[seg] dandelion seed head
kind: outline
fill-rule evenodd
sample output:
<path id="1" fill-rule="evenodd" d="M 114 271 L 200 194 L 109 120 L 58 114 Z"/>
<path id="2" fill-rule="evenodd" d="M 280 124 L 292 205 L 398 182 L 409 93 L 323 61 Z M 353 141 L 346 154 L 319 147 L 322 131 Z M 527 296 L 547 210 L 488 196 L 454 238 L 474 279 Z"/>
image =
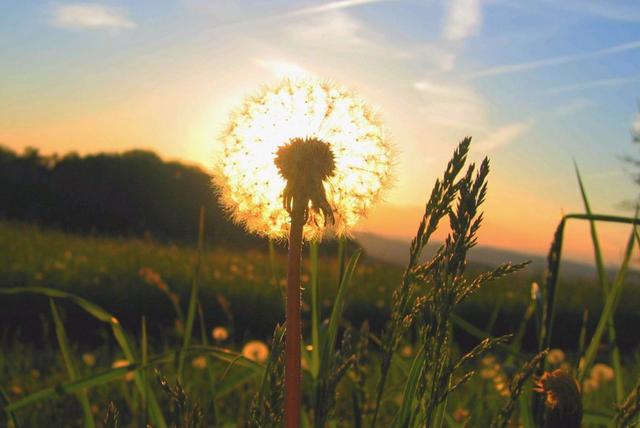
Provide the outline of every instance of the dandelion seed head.
<path id="1" fill-rule="evenodd" d="M 207 365 L 206 359 L 204 356 L 200 356 L 195 358 L 192 360 L 192 367 L 199 369 L 205 369 Z"/>
<path id="2" fill-rule="evenodd" d="M 217 342 L 222 342 L 228 339 L 229 335 L 229 334 L 228 330 L 224 327 L 219 326 L 214 328 L 213 327 L 211 334 L 213 339 Z"/>
<path id="3" fill-rule="evenodd" d="M 547 362 L 552 365 L 557 366 L 561 364 L 565 359 L 565 355 L 563 351 L 559 349 L 551 349 L 548 354 L 547 357 Z"/>
<path id="4" fill-rule="evenodd" d="M 257 362 L 262 363 L 266 361 L 269 355 L 269 350 L 266 344 L 260 341 L 254 340 L 255 341 L 250 341 L 245 344 L 242 350 L 242 355 L 246 358 Z"/>
<path id="5" fill-rule="evenodd" d="M 349 92 L 330 83 L 316 79 L 286 80 L 274 86 L 266 87 L 255 96 L 247 98 L 233 114 L 220 139 L 222 146 L 222 157 L 214 174 L 214 183 L 219 192 L 221 201 L 235 221 L 242 224 L 250 232 L 273 238 L 285 238 L 289 230 L 289 213 L 283 203 L 288 176 L 295 175 L 298 171 L 275 163 L 279 150 L 295 141 L 314 141 L 325 145 L 316 144 L 315 149 L 325 157 L 318 157 L 323 190 L 333 218 L 332 231 L 338 235 L 347 235 L 349 231 L 391 183 L 393 158 L 393 151 L 385 136 L 384 129 L 377 117 L 365 103 Z M 327 227 L 327 213 L 311 200 L 303 235 L 307 240 L 320 238 Z"/>
<path id="6" fill-rule="evenodd" d="M 91 353 L 83 353 L 82 355 L 82 359 L 85 365 L 92 367 L 95 365 L 96 361 L 95 355 Z"/>
<path id="7" fill-rule="evenodd" d="M 590 375 L 592 379 L 598 382 L 605 381 L 610 381 L 614 379 L 615 375 L 614 369 L 605 364 L 601 363 L 597 363 L 592 367 Z"/>

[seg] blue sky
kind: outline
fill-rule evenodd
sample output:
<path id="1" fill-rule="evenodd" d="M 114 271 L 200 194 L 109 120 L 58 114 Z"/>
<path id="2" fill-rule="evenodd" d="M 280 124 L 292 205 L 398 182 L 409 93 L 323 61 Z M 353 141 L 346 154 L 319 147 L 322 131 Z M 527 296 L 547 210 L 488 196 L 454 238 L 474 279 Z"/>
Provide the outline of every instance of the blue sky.
<path id="1" fill-rule="evenodd" d="M 121 150 L 137 146 L 153 149 L 168 157 L 188 160 L 209 167 L 216 157 L 216 137 L 230 110 L 254 88 L 289 75 L 312 74 L 330 78 L 358 92 L 379 110 L 399 151 L 397 185 L 389 194 L 382 213 L 403 212 L 410 227 L 384 227 L 384 214 L 365 222 L 363 228 L 391 235 L 408 235 L 425 196 L 457 142 L 466 135 L 474 135 L 474 159 L 489 155 L 493 166 L 490 197 L 487 204 L 487 240 L 493 245 L 508 246 L 515 234 L 529 251 L 544 252 L 560 213 L 581 209 L 571 160 L 579 162 L 596 211 L 618 213 L 617 203 L 638 193 L 620 157 L 638 154 L 631 142 L 631 130 L 637 117 L 640 88 L 640 5 L 632 1 L 393 1 L 347 0 L 328 2 L 183 0 L 178 2 L 158 1 L 39 2 L 5 1 L 0 6 L 0 143 L 18 150 L 31 144 L 46 152 Z M 611 231 L 611 248 L 614 253 L 625 232 Z M 587 254 L 587 249 L 576 246 L 578 256 Z"/>

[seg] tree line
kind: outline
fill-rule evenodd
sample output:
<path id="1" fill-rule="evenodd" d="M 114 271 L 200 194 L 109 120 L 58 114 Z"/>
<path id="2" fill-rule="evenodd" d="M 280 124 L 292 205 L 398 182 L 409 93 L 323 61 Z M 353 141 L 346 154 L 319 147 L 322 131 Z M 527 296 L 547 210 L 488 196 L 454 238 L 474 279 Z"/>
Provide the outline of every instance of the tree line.
<path id="1" fill-rule="evenodd" d="M 76 233 L 142 237 L 149 236 L 159 240 L 177 242 L 193 242 L 197 240 L 200 206 L 205 206 L 205 238 L 209 244 L 256 245 L 262 240 L 247 234 L 238 226 L 229 221 L 220 205 L 207 173 L 198 167 L 172 161 L 164 161 L 154 152 L 143 150 L 133 150 L 122 153 L 101 153 L 81 156 L 73 152 L 63 156 L 40 154 L 37 149 L 29 148 L 19 153 L 0 145 L 0 218 L 31 222 Z"/>

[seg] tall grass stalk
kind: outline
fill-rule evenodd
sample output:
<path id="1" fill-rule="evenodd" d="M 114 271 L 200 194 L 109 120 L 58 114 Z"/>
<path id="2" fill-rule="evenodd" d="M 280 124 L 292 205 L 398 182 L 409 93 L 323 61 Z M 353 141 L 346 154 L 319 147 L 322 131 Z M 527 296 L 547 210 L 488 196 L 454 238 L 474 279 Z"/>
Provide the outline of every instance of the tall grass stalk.
<path id="1" fill-rule="evenodd" d="M 141 362 L 143 367 L 146 367 L 148 364 L 149 355 L 148 350 L 148 336 L 146 319 L 143 315 L 141 325 Z M 148 426 L 148 394 L 149 388 L 148 373 L 146 369 L 142 369 L 141 372 L 143 382 L 145 386 L 145 390 L 142 396 L 143 412 L 145 419 L 144 424 Z"/>
<path id="2" fill-rule="evenodd" d="M 193 329 L 198 303 L 199 282 L 204 242 L 204 219 L 205 217 L 204 206 L 201 206 L 199 214 L 198 241 L 198 247 L 195 266 L 193 275 L 192 286 L 187 315 L 183 338 L 182 348 L 180 352 L 177 376 L 179 381 L 182 382 L 186 354 L 186 350 L 189 346 L 193 333 Z"/>
<path id="3" fill-rule="evenodd" d="M 455 181 L 466 160 L 471 139 L 467 138 L 460 143 L 446 169 L 443 178 L 436 181 L 430 197 L 426 204 L 424 214 L 421 220 L 416 234 L 411 243 L 408 263 L 403 275 L 400 287 L 394 291 L 390 324 L 385 331 L 382 341 L 382 347 L 381 372 L 376 391 L 376 395 L 371 426 L 375 428 L 380 408 L 381 402 L 393 356 L 396 352 L 402 337 L 412 323 L 417 311 L 413 311 L 415 282 L 413 271 L 418 264 L 423 250 L 438 226 L 441 219 L 449 213 L 450 206 L 454 199 L 457 192 L 457 187 Z"/>
<path id="4" fill-rule="evenodd" d="M 216 424 L 218 412 L 215 397 L 217 388 L 217 384 L 213 367 L 213 360 L 207 352 L 204 356 L 205 358 L 207 372 L 209 383 L 209 389 L 211 400 L 210 406 L 212 411 L 212 419 L 214 424 Z M 199 303 L 198 309 L 201 337 L 201 341 L 204 346 L 208 346 L 208 331 L 205 324 L 202 306 Z"/>
<path id="5" fill-rule="evenodd" d="M 624 397 L 624 391 L 623 376 L 620 352 L 617 344 L 613 313 L 607 321 L 607 333 L 611 356 L 612 365 L 615 374 L 614 379 L 615 384 L 616 402 L 621 403 Z M 594 256 L 599 280 L 602 290 L 604 301 L 610 292 L 610 286 L 605 267 L 596 227 L 595 220 L 589 220 L 590 230 L 594 252 Z M 574 160 L 574 165 L 577 178 L 586 214 L 591 215 L 592 213 L 590 205 L 577 163 Z"/>
<path id="6" fill-rule="evenodd" d="M 408 404 L 403 404 L 395 423 L 397 427 L 415 424 L 437 428 L 443 425 L 448 395 L 470 379 L 474 372 L 458 373 L 466 363 L 480 356 L 507 338 L 485 339 L 471 351 L 456 359 L 451 353 L 453 314 L 456 306 L 460 304 L 470 295 L 488 282 L 524 268 L 527 263 L 517 264 L 506 263 L 492 271 L 483 273 L 471 281 L 464 277 L 468 250 L 476 245 L 478 231 L 481 225 L 483 216 L 479 209 L 486 197 L 489 163 L 486 157 L 478 168 L 472 163 L 461 178 L 455 179 L 464 166 L 469 148 L 471 138 L 466 138 L 459 145 L 447 167 L 443 179 L 436 182 L 417 233 L 411 245 L 409 261 L 400 288 L 395 292 L 390 324 L 385 335 L 381 370 L 372 425 L 375 423 L 391 359 L 403 335 L 412 324 L 417 323 L 423 355 L 420 362 L 415 360 L 412 366 L 413 378 L 407 379 L 407 391 L 412 391 L 414 395 L 402 397 Z M 422 250 L 444 216 L 448 216 L 450 232 L 444 242 L 430 261 L 420 264 L 420 257 Z M 417 381 L 417 387 L 410 386 Z"/>
<path id="7" fill-rule="evenodd" d="M 635 235 L 635 227 L 634 225 L 627 244 L 623 262 L 617 274 L 610 291 L 607 297 L 599 320 L 589 345 L 585 353 L 584 362 L 579 372 L 578 381 L 582 383 L 595 360 L 598 348 L 599 348 L 604 332 L 615 313 L 623 287 L 623 283 L 627 273 L 632 253 L 636 238 Z"/>
<path id="8" fill-rule="evenodd" d="M 57 340 L 59 345 L 62 357 L 68 376 L 71 381 L 75 381 L 78 377 L 78 373 L 75 362 L 72 356 L 63 322 L 60 317 L 57 307 L 53 299 L 50 298 L 49 301 L 55 328 Z M 90 428 L 95 428 L 95 422 L 91 411 L 91 407 L 86 390 L 81 390 L 76 393 L 76 396 L 82 407 L 85 427 Z"/>

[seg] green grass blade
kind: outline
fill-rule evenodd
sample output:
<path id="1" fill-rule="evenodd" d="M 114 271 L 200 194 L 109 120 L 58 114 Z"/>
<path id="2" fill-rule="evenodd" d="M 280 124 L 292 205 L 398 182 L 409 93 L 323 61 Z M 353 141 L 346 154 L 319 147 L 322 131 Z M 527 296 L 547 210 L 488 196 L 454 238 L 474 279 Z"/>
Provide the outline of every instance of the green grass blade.
<path id="1" fill-rule="evenodd" d="M 71 301 L 100 321 L 107 323 L 111 326 L 113 335 L 125 356 L 127 360 L 132 362 L 136 360 L 131 344 L 118 320 L 112 315 L 100 307 L 78 296 L 58 290 L 44 287 L 18 287 L 14 288 L 0 288 L 0 293 L 9 295 L 27 293 L 42 295 L 49 297 L 66 299 Z M 153 393 L 150 389 L 148 396 L 150 411 L 153 423 L 159 428 L 166 428 L 167 425 L 158 403 Z M 134 380 L 140 394 L 144 394 L 144 385 L 140 375 L 136 372 Z"/>
<path id="2" fill-rule="evenodd" d="M 518 398 L 518 405 L 520 415 L 520 419 L 522 423 L 524 428 L 535 428 L 534 417 L 531 406 L 531 399 L 530 395 L 525 390 Z"/>
<path id="3" fill-rule="evenodd" d="M 88 388 L 102 385 L 122 378 L 131 368 L 135 368 L 135 364 L 131 365 L 109 370 L 105 372 L 93 375 L 89 377 L 82 379 L 61 384 L 43 389 L 13 402 L 5 407 L 5 411 L 12 412 L 32 405 L 40 401 L 75 393 Z"/>
<path id="4" fill-rule="evenodd" d="M 7 393 L 4 388 L 0 384 L 0 403 L 5 410 L 9 418 L 13 424 L 14 428 L 19 428 L 20 426 L 14 412 L 5 409 L 7 409 L 11 405 L 11 401 Z"/>
<path id="5" fill-rule="evenodd" d="M 173 361 L 175 357 L 175 351 L 169 351 L 162 354 L 149 358 L 146 366 L 134 363 L 122 367 L 109 369 L 103 372 L 91 375 L 87 377 L 43 389 L 4 406 L 5 412 L 12 412 L 34 404 L 40 401 L 78 392 L 85 389 L 106 384 L 113 381 L 120 380 L 129 372 L 134 371 L 137 375 L 140 370 L 145 370 L 156 365 Z M 216 397 L 222 396 L 247 381 L 262 374 L 264 370 L 263 366 L 236 353 L 225 349 L 209 346 L 191 346 L 188 351 L 201 354 L 206 353 L 223 362 L 229 363 L 229 367 L 237 366 L 245 370 L 238 371 L 221 383 Z M 245 379 L 241 382 L 238 378 Z"/>
<path id="6" fill-rule="evenodd" d="M 584 364 L 578 378 L 580 384 L 582 384 L 594 361 L 604 332 L 609 322 L 610 318 L 614 316 L 615 311 L 618 304 L 623 284 L 628 268 L 635 240 L 635 226 L 632 231 L 627 245 L 623 262 L 617 274 L 609 294 L 606 299 L 605 304 L 596 328 L 589 345 L 585 353 Z"/>
<path id="7" fill-rule="evenodd" d="M 145 367 L 148 365 L 148 339 L 146 317 L 143 315 L 141 325 L 141 358 L 142 366 Z M 141 372 L 142 380 L 145 388 L 143 396 L 143 402 L 145 419 L 145 425 L 149 418 L 148 400 L 149 382 L 147 376 L 147 370 L 143 369 Z"/>
<path id="8" fill-rule="evenodd" d="M 458 315 L 453 312 L 450 316 L 451 321 L 458 327 L 462 329 L 469 334 L 481 340 L 493 337 L 488 333 L 470 323 L 462 318 Z M 517 358 L 522 360 L 526 360 L 528 359 L 512 346 L 501 343 L 496 343 L 494 348 L 504 351 Z"/>
<path id="9" fill-rule="evenodd" d="M 259 379 L 260 374 L 250 370 L 242 370 L 240 371 L 235 371 L 226 375 L 223 379 L 218 382 L 216 389 L 213 395 L 213 399 L 219 399 L 225 396 L 239 387 L 254 379 Z"/>
<path id="10" fill-rule="evenodd" d="M 613 317 L 609 318 L 607 326 L 608 340 L 611 347 L 611 359 L 614 372 L 616 402 L 621 403 L 624 398 L 624 391 L 623 376 L 620 351 L 617 345 L 616 332 Z M 596 267 L 604 298 L 606 299 L 610 289 L 601 249 L 596 228 L 596 224 L 594 220 L 589 220 L 590 226 L 590 230 L 594 252 Z M 574 160 L 574 165 L 579 186 L 586 214 L 592 215 L 591 209 L 583 182 L 577 165 Z"/>
<path id="11" fill-rule="evenodd" d="M 499 315 L 501 309 L 504 302 L 504 295 L 501 295 L 498 299 L 497 303 L 494 306 L 490 315 L 489 319 L 485 328 L 485 330 L 488 334 L 492 334 L 491 333 Z"/>
<path id="12" fill-rule="evenodd" d="M 338 280 L 337 282 L 340 286 L 345 270 L 346 252 L 347 240 L 343 237 L 338 238 L 338 252 L 337 256 L 338 264 Z"/>
<path id="13" fill-rule="evenodd" d="M 63 360 L 68 376 L 71 381 L 77 380 L 78 376 L 77 368 L 73 359 L 71 350 L 69 348 L 66 332 L 58 310 L 54 300 L 50 298 L 49 301 L 55 328 L 57 340 L 59 345 Z M 83 413 L 84 415 L 85 427 L 91 428 L 95 428 L 95 422 L 91 411 L 91 407 L 86 390 L 81 390 L 76 393 L 76 396 L 82 407 Z"/>
<path id="14" fill-rule="evenodd" d="M 398 411 L 395 416 L 391 426 L 394 428 L 401 428 L 405 427 L 409 424 L 410 418 L 417 402 L 416 397 L 418 386 L 425 363 L 424 352 L 424 346 L 420 346 L 412 362 L 408 377 L 403 390 L 403 400 L 399 410 Z"/>
<path id="15" fill-rule="evenodd" d="M 346 300 L 347 290 L 358 261 L 362 253 L 362 249 L 358 249 L 351 256 L 347 265 L 335 298 L 331 314 L 327 328 L 326 333 L 322 347 L 320 372 L 326 369 L 329 365 L 329 359 L 333 357 L 339 322 L 342 316 Z"/>
<path id="16" fill-rule="evenodd" d="M 579 337 L 578 348 L 578 357 L 582 357 L 584 354 L 586 343 L 587 328 L 589 313 L 588 309 L 584 307 L 583 312 L 583 316 L 581 328 Z"/>
<path id="17" fill-rule="evenodd" d="M 590 424 L 604 426 L 609 426 L 609 425 L 613 419 L 613 415 L 608 415 L 599 413 L 591 412 L 584 412 L 583 418 L 582 420 L 584 424 Z"/>
<path id="18" fill-rule="evenodd" d="M 594 251 L 594 255 L 599 279 L 605 295 L 609 292 L 609 286 L 600 245 L 597 233 L 595 221 L 593 220 L 589 220 L 590 226 L 590 230 Z M 577 165 L 574 160 L 574 165 L 577 178 L 586 214 L 592 215 L 590 205 L 582 179 Z"/>
<path id="19" fill-rule="evenodd" d="M 319 245 L 317 241 L 313 240 L 309 245 L 310 276 L 311 300 L 311 329 L 312 347 L 310 363 L 310 371 L 313 378 L 316 379 L 319 371 L 320 363 L 320 339 L 319 335 L 320 321 L 319 293 L 318 284 L 318 249 Z"/>
<path id="20" fill-rule="evenodd" d="M 216 384 L 215 375 L 213 367 L 213 362 L 209 354 L 205 354 L 206 368 L 209 381 L 209 391 L 212 397 L 214 397 L 216 393 Z M 208 331 L 205 324 L 202 307 L 199 303 L 198 309 L 201 337 L 201 341 L 204 346 L 208 346 Z M 217 418 L 218 412 L 216 404 L 216 400 L 212 399 L 212 416 L 213 422 L 215 425 Z"/>
<path id="21" fill-rule="evenodd" d="M 185 353 L 190 343 L 193 331 L 193 327 L 198 303 L 199 281 L 202 259 L 204 240 L 204 206 L 201 206 L 199 218 L 198 239 L 198 249 L 195 267 L 193 277 L 191 293 L 189 303 L 186 322 L 184 329 L 183 342 L 180 354 L 177 375 L 179 381 L 182 382 L 183 378 L 184 365 L 185 361 Z"/>

